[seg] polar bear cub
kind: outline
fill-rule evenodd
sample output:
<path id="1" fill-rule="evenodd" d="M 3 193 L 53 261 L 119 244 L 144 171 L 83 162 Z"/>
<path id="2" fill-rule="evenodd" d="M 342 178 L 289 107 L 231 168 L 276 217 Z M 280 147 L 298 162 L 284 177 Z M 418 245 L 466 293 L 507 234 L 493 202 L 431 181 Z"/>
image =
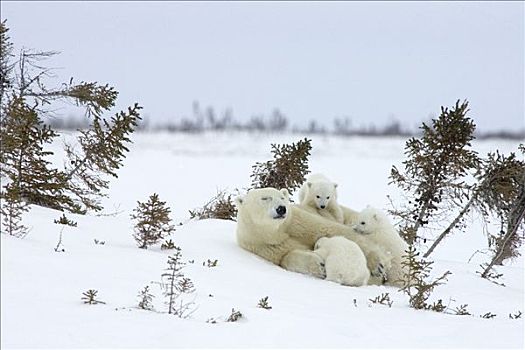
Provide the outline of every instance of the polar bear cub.
<path id="1" fill-rule="evenodd" d="M 326 272 L 326 279 L 344 285 L 357 287 L 367 284 L 370 277 L 370 272 L 367 267 L 367 262 L 364 254 L 357 244 L 343 237 L 338 236 L 336 237 L 323 237 L 318 240 L 315 245 L 314 252 L 324 259 Z"/>
<path id="2" fill-rule="evenodd" d="M 328 178 L 321 174 L 314 174 L 309 176 L 306 182 L 301 187 L 299 194 L 300 206 L 305 209 L 311 212 L 340 223 L 344 223 L 344 213 L 337 201 L 337 184 L 329 180 Z"/>
<path id="3" fill-rule="evenodd" d="M 402 265 L 403 257 L 408 246 L 407 244 L 399 235 L 384 212 L 375 208 L 369 206 L 359 213 L 356 224 L 353 227 L 357 232 L 362 234 L 378 246 L 391 257 L 391 266 L 387 269 L 386 274 L 387 284 L 399 286 L 403 285 L 403 279 L 405 272 Z"/>

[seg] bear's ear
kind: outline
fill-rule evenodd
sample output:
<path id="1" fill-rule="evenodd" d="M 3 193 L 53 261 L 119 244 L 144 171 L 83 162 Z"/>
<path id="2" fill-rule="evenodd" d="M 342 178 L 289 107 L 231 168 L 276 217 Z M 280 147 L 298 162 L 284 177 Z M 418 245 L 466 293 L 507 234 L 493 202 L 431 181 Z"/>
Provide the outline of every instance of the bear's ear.
<path id="1" fill-rule="evenodd" d="M 237 196 L 235 199 L 235 203 L 238 208 L 243 204 L 244 200 L 245 199 L 241 196 Z"/>
<path id="2" fill-rule="evenodd" d="M 309 188 L 311 188 L 312 184 L 311 182 L 307 182 L 308 189 Z"/>
<path id="3" fill-rule="evenodd" d="M 338 184 L 336 183 L 334 183 L 334 189 L 338 187 Z"/>
<path id="4" fill-rule="evenodd" d="M 285 197 L 285 198 L 289 199 L 290 195 L 287 189 L 281 189 L 280 191 Z"/>
<path id="5" fill-rule="evenodd" d="M 375 221 L 378 221 L 378 216 L 379 215 L 375 214 L 374 213 L 373 218 Z"/>

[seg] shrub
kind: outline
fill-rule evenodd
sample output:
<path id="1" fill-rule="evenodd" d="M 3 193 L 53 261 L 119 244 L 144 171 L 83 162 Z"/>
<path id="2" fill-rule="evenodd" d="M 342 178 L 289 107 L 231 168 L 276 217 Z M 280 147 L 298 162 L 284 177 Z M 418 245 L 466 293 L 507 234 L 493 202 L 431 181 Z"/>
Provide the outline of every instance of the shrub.
<path id="1" fill-rule="evenodd" d="M 154 297 L 155 296 L 151 294 L 149 290 L 149 286 L 145 286 L 144 289 L 141 290 L 138 295 L 139 299 L 138 308 L 146 310 L 150 310 L 150 311 L 154 309 L 152 302 Z"/>
<path id="2" fill-rule="evenodd" d="M 252 188 L 258 188 L 273 187 L 279 189 L 285 188 L 291 193 L 301 186 L 305 180 L 305 176 L 309 173 L 308 166 L 308 157 L 312 148 L 311 145 L 311 140 L 305 138 L 296 143 L 279 145 L 275 143 L 271 145 L 272 149 L 273 159 L 259 164 L 259 162 L 252 166 Z"/>
<path id="3" fill-rule="evenodd" d="M 54 220 L 55 225 L 56 224 L 65 225 L 73 227 L 77 227 L 77 222 L 73 221 L 66 217 L 67 216 L 63 213 L 61 217 L 58 219 Z"/>
<path id="4" fill-rule="evenodd" d="M 26 236 L 29 231 L 27 227 L 22 222 L 22 217 L 23 213 L 29 211 L 28 206 L 22 201 L 18 195 L 14 195 L 8 190 L 6 195 L 5 193 L 1 199 L 0 213 L 2 218 L 1 225 L 2 223 L 2 232 L 11 236 L 22 238 Z"/>
<path id="5" fill-rule="evenodd" d="M 175 231 L 175 227 L 171 224 L 171 220 L 169 217 L 170 211 L 169 207 L 166 207 L 166 202 L 160 201 L 158 194 L 155 193 L 150 196 L 147 202 L 143 203 L 138 201 L 138 205 L 131 216 L 132 220 L 136 220 L 134 237 L 140 249 L 141 248 L 146 249 L 151 245 L 155 244 L 166 236 Z"/>
<path id="6" fill-rule="evenodd" d="M 189 211 L 191 219 L 196 218 L 200 220 L 205 219 L 217 219 L 230 220 L 235 221 L 237 214 L 237 210 L 234 203 L 232 199 L 232 194 L 228 194 L 224 191 L 221 191 L 205 204 L 202 208 L 195 209 Z"/>
<path id="7" fill-rule="evenodd" d="M 419 254 L 411 244 L 408 248 L 401 264 L 406 271 L 403 277 L 404 285 L 400 290 L 409 296 L 409 302 L 410 306 L 416 309 L 433 310 L 433 311 L 442 312 L 447 308 L 442 303 L 441 299 L 432 304 L 428 304 L 427 301 L 434 289 L 436 287 L 446 282 L 447 276 L 451 274 L 451 272 L 447 271 L 441 276 L 429 282 L 427 280 L 430 275 L 431 267 L 433 263 L 432 261 L 426 261 L 422 259 L 418 259 Z"/>
<path id="8" fill-rule="evenodd" d="M 168 250 L 175 249 L 176 247 L 173 241 L 170 239 L 171 240 L 164 241 L 161 246 L 161 250 Z"/>
<path id="9" fill-rule="evenodd" d="M 390 298 L 390 297 L 389 293 L 381 293 L 381 295 L 377 296 L 373 299 L 369 299 L 370 302 L 377 304 L 387 305 L 390 307 L 392 306 L 393 302 Z"/>
<path id="10" fill-rule="evenodd" d="M 100 201 L 109 185 L 108 176 L 117 177 L 116 172 L 121 166 L 128 150 L 126 145 L 131 142 L 129 136 L 138 126 L 140 106 L 136 104 L 108 119 L 101 116 L 113 107 L 119 93 L 112 87 L 90 82 L 73 83 L 73 79 L 56 87 L 51 87 L 45 81 L 52 71 L 45 67 L 42 62 L 56 54 L 56 52 L 41 52 L 23 48 L 18 56 L 13 55 L 6 21 L 0 24 L 0 112 L 0 137 L 2 144 L 0 151 L 1 177 L 6 179 L 3 189 L 12 196 L 16 195 L 18 201 L 59 210 L 83 214 L 90 210 L 97 211 L 103 210 Z M 60 135 L 48 124 L 44 123 L 44 117 L 53 114 L 53 106 L 57 101 L 68 102 L 85 109 L 85 113 L 91 120 L 89 128 L 80 132 L 77 139 L 78 149 L 69 143 L 65 145 L 66 158 L 63 169 L 55 168 L 47 158 L 53 154 L 49 145 Z"/>
<path id="11" fill-rule="evenodd" d="M 259 300 L 257 307 L 269 310 L 270 309 L 272 309 L 268 302 L 268 296 L 265 297 Z"/>
<path id="12" fill-rule="evenodd" d="M 412 244 L 416 241 L 420 229 L 424 227 L 435 217 L 466 199 L 470 188 L 464 181 L 465 175 L 476 170 L 480 162 L 476 152 L 470 149 L 471 142 L 474 138 L 475 126 L 471 118 L 467 117 L 468 105 L 466 101 L 461 104 L 457 101 L 455 106 L 452 110 L 442 107 L 440 116 L 432 121 L 432 126 L 422 125 L 423 135 L 419 138 L 412 138 L 407 141 L 405 148 L 407 159 L 403 162 L 404 168 L 403 172 L 392 166 L 390 177 L 391 182 L 400 188 L 409 199 L 402 210 L 392 212 L 403 220 L 403 226 L 400 231 L 407 243 Z"/>
<path id="13" fill-rule="evenodd" d="M 183 300 L 183 294 L 189 294 L 195 292 L 195 288 L 191 279 L 186 277 L 182 271 L 186 264 L 182 260 L 181 248 L 176 247 L 173 255 L 168 257 L 168 266 L 165 273 L 162 274 L 162 278 L 161 287 L 164 291 L 164 295 L 167 299 L 168 313 L 178 316 L 180 318 L 188 318 L 195 310 L 193 302 L 187 302 Z"/>
<path id="14" fill-rule="evenodd" d="M 233 307 L 230 315 L 227 320 L 227 322 L 236 322 L 243 317 L 242 313 L 240 311 L 236 311 Z"/>
<path id="15" fill-rule="evenodd" d="M 96 299 L 98 292 L 99 291 L 92 289 L 90 289 L 85 292 L 82 293 L 83 296 L 81 298 L 85 304 L 105 304 L 105 302 L 101 301 Z"/>

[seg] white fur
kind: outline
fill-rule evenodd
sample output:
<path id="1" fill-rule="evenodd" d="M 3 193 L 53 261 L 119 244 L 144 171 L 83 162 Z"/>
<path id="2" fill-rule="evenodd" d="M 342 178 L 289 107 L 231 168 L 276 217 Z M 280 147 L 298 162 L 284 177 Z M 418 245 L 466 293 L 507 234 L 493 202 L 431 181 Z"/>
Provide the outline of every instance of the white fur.
<path id="1" fill-rule="evenodd" d="M 357 287 L 367 284 L 370 277 L 370 272 L 367 267 L 367 262 L 364 254 L 357 244 L 343 237 L 322 237 L 317 242 L 315 246 L 315 253 L 321 256 L 325 261 L 326 279 L 344 285 Z"/>
<path id="2" fill-rule="evenodd" d="M 344 205 L 339 205 L 342 211 L 343 215 L 343 223 L 346 225 L 354 225 L 357 221 L 358 215 L 359 217 L 359 212 L 347 207 L 343 206 Z"/>
<path id="3" fill-rule="evenodd" d="M 321 174 L 313 174 L 308 177 L 306 181 L 301 187 L 299 193 L 300 206 L 311 212 L 340 223 L 344 223 L 344 214 L 337 201 L 337 184 L 331 181 L 325 176 Z"/>
<path id="4" fill-rule="evenodd" d="M 374 244 L 350 227 L 321 217 L 289 203 L 289 193 L 284 189 L 265 188 L 250 190 L 245 196 L 236 198 L 236 204 L 238 209 L 237 220 L 237 242 L 243 248 L 289 270 L 324 278 L 325 274 L 322 258 L 313 252 L 314 245 L 319 238 L 323 237 L 342 236 L 358 244 L 361 249 L 365 254 L 369 270 L 373 272 L 374 280 L 368 283 L 382 284 L 382 279 L 378 278 L 381 265 L 387 266 L 389 258 Z M 280 218 L 277 214 L 279 206 L 286 207 L 286 214 Z"/>
<path id="5" fill-rule="evenodd" d="M 380 210 L 371 207 L 367 207 L 358 216 L 354 229 L 376 244 L 391 256 L 391 265 L 387 272 L 387 284 L 399 286 L 403 285 L 403 280 L 404 270 L 401 264 L 404 255 L 408 245 L 399 235 L 384 212 Z"/>

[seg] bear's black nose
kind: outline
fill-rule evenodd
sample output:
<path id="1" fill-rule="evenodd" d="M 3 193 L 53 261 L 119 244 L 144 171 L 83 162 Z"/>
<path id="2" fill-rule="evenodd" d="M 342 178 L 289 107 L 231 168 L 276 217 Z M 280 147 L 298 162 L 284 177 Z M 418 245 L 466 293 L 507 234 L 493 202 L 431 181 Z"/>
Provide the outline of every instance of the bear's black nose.
<path id="1" fill-rule="evenodd" d="M 325 205 L 321 205 L 320 208 L 323 209 L 325 208 Z"/>
<path id="2" fill-rule="evenodd" d="M 276 211 L 278 215 L 283 216 L 285 213 L 286 215 L 286 207 L 281 205 L 277 207 Z"/>

